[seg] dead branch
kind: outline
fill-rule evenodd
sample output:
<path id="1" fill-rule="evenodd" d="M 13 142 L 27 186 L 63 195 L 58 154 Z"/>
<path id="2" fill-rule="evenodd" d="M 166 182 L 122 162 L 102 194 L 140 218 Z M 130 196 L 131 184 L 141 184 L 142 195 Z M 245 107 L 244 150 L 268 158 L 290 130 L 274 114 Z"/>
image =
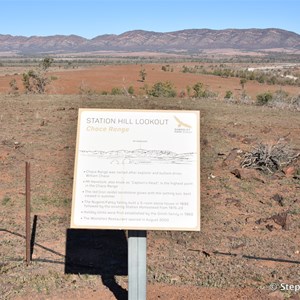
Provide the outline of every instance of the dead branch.
<path id="1" fill-rule="evenodd" d="M 280 140 L 274 144 L 265 144 L 261 143 L 258 145 L 251 151 L 245 154 L 243 159 L 241 163 L 241 168 L 248 168 L 257 169 L 265 173 L 272 174 L 286 166 L 290 164 L 296 159 L 300 156 L 300 153 L 296 154 L 291 150 L 286 143 L 282 143 Z"/>

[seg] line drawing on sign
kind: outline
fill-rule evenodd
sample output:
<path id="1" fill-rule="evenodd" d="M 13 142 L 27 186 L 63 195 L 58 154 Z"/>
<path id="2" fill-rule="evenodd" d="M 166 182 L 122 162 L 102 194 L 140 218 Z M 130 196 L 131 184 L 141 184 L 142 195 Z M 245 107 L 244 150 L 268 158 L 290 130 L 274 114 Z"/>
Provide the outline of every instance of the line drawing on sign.
<path id="1" fill-rule="evenodd" d="M 151 150 L 143 149 L 127 150 L 121 149 L 123 150 L 100 151 L 102 150 L 80 150 L 80 153 L 85 156 L 96 157 L 102 159 L 109 160 L 111 164 L 183 164 L 188 165 L 193 163 L 196 159 L 196 153 L 191 152 L 189 153 L 176 153 L 172 151 L 166 150 Z"/>

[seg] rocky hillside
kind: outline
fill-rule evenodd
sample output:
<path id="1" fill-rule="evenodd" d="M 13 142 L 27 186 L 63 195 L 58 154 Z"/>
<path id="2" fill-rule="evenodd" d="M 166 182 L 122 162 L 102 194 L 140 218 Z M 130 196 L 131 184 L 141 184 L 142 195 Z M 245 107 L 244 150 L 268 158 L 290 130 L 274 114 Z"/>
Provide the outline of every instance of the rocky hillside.
<path id="1" fill-rule="evenodd" d="M 82 52 L 88 52 L 101 50 L 110 51 L 146 51 L 169 52 L 197 52 L 210 49 L 227 49 L 250 50 L 285 49 L 300 49 L 300 35 L 293 32 L 272 28 L 270 29 L 230 29 L 222 30 L 200 29 L 193 29 L 162 33 L 149 31 L 137 30 L 126 32 L 119 35 L 109 34 L 98 36 L 92 39 L 88 39 L 74 35 L 36 36 L 26 37 L 22 36 L 0 35 L 0 52 L 4 52 L 11 51 L 22 54 L 29 53 L 55 53 Z"/>

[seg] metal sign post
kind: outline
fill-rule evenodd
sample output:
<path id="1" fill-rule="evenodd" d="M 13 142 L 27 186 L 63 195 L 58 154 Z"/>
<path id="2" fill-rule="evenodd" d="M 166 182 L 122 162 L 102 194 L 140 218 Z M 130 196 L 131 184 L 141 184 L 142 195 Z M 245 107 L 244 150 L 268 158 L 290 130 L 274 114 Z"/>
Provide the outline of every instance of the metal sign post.
<path id="1" fill-rule="evenodd" d="M 146 270 L 146 249 L 147 235 L 146 231 L 130 230 L 128 232 L 128 300 L 146 300 L 147 273 Z"/>

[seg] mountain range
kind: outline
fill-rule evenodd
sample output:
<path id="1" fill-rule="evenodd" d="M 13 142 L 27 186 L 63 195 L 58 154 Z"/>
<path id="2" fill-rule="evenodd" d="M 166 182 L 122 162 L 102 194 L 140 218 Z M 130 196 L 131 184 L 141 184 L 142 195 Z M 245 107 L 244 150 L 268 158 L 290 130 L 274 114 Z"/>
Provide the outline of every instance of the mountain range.
<path id="1" fill-rule="evenodd" d="M 136 30 L 125 32 L 119 35 L 111 34 L 100 35 L 94 38 L 90 39 L 75 35 L 32 36 L 28 37 L 22 36 L 0 35 L 0 52 L 12 52 L 18 54 L 55 54 L 77 52 L 114 51 L 139 52 L 144 51 L 186 53 L 198 53 L 202 51 L 214 49 L 232 49 L 252 51 L 258 51 L 276 49 L 300 50 L 300 35 L 296 33 L 280 29 L 272 28 L 266 29 L 227 29 L 223 30 L 201 29 L 189 29 L 171 32 L 157 32 L 140 30 Z"/>

